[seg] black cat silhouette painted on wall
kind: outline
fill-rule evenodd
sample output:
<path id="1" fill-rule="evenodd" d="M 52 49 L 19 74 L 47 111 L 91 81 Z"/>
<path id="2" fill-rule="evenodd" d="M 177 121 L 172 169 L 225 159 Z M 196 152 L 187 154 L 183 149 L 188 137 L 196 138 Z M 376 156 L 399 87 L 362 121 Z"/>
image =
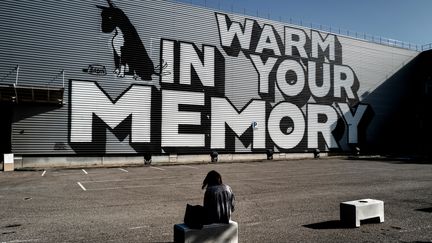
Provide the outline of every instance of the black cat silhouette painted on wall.
<path id="1" fill-rule="evenodd" d="M 115 6 L 110 0 L 107 0 L 109 7 L 101 6 L 97 5 L 98 8 L 102 9 L 101 15 L 102 19 L 101 28 L 103 33 L 114 33 L 112 40 L 112 44 L 114 59 L 115 69 L 114 73 L 119 77 L 123 77 L 126 75 L 133 75 L 134 79 L 148 80 L 152 80 L 152 75 L 161 75 L 156 72 L 153 63 L 148 54 L 137 32 L 137 31 L 123 11 Z"/>

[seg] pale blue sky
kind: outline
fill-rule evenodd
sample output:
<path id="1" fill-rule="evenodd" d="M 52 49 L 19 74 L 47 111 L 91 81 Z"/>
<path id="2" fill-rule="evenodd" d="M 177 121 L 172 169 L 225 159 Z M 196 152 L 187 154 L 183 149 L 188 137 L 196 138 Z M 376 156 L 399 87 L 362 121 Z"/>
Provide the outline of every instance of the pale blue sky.
<path id="1" fill-rule="evenodd" d="M 379 36 L 387 38 L 420 45 L 432 43 L 432 0 L 362 0 L 358 1 L 350 0 L 177 0 L 182 2 L 219 9 L 230 12 L 232 10 L 239 13 L 246 12 L 247 15 L 264 17 L 276 20 L 282 19 L 289 22 L 290 18 L 298 22 L 301 20 L 303 24 L 309 26 L 311 21 L 317 28 L 320 24 L 326 26 L 330 26 L 334 29 L 341 29 L 359 33 L 359 36 L 365 33 L 379 37 Z"/>

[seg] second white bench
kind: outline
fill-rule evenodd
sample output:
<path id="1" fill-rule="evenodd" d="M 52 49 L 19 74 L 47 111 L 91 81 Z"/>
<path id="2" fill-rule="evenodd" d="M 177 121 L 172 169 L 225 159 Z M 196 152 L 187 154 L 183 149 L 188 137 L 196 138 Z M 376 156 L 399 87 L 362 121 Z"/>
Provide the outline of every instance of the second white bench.
<path id="1" fill-rule="evenodd" d="M 366 219 L 379 218 L 380 223 L 384 222 L 384 202 L 379 200 L 371 199 L 360 199 L 362 200 L 357 200 L 344 202 L 340 203 L 340 219 L 343 224 L 350 226 L 360 227 L 360 221 Z"/>

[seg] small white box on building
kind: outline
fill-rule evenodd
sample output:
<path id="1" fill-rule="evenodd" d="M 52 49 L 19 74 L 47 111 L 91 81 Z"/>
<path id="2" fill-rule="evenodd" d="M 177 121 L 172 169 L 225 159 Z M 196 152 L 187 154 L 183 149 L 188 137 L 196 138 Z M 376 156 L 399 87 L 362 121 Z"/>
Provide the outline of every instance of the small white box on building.
<path id="1" fill-rule="evenodd" d="M 371 199 L 360 199 L 362 200 L 357 200 L 344 202 L 340 203 L 340 219 L 343 225 L 351 226 L 360 227 L 360 221 L 363 220 L 375 218 L 379 218 L 380 223 L 384 222 L 384 202 L 379 200 Z"/>
<path id="2" fill-rule="evenodd" d="M 7 153 L 9 154 L 4 154 L 4 162 L 3 167 L 4 171 L 14 171 L 14 154 L 12 153 Z"/>

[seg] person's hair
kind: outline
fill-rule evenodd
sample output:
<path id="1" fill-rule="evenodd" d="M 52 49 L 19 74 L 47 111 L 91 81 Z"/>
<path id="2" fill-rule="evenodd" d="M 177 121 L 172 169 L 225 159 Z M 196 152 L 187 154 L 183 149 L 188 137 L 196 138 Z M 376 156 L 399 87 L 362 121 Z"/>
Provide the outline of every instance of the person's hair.
<path id="1" fill-rule="evenodd" d="M 202 189 L 203 189 L 208 186 L 222 185 L 222 178 L 220 174 L 217 171 L 213 170 L 209 172 L 208 173 L 203 182 Z"/>

